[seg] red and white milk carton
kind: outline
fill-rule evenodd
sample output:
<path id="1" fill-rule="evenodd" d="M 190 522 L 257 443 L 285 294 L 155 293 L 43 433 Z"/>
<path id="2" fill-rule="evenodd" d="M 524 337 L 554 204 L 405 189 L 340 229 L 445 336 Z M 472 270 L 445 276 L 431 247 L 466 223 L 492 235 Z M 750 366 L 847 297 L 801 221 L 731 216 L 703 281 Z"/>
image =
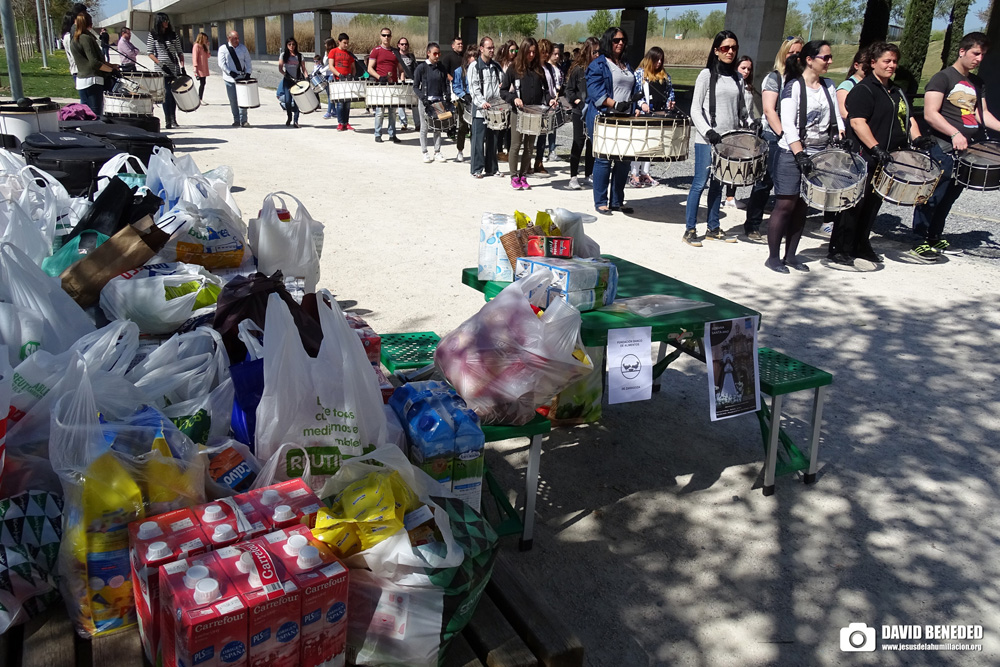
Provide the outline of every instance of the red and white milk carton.
<path id="1" fill-rule="evenodd" d="M 268 531 L 262 512 L 250 501 L 249 494 L 239 494 L 231 498 L 226 498 L 194 507 L 194 513 L 200 521 L 204 532 L 211 542 L 214 549 L 230 545 L 238 541 L 257 537 Z"/>
<path id="2" fill-rule="evenodd" d="M 300 636 L 301 592 L 280 563 L 265 547 L 261 538 L 218 550 L 216 556 L 229 577 L 235 584 L 250 613 L 248 624 L 248 664 L 252 667 L 295 667 L 299 664 L 300 648 Z"/>
<path id="3" fill-rule="evenodd" d="M 211 546 L 202 531 L 193 512 L 189 509 L 180 509 L 155 516 L 144 522 L 134 522 L 129 525 L 130 541 L 130 568 L 142 646 L 147 658 L 155 664 L 159 648 L 159 620 L 160 600 L 158 568 L 163 565 L 185 557 L 205 553 Z"/>
<path id="4" fill-rule="evenodd" d="M 302 525 L 264 535 L 269 551 L 279 559 L 301 592 L 301 667 L 343 667 L 346 658 L 348 571 L 327 546 L 313 537 L 310 530 Z"/>
<path id="5" fill-rule="evenodd" d="M 245 603 L 213 553 L 209 553 L 198 557 L 174 562 L 160 567 L 161 591 L 161 643 L 164 667 L 245 667 L 248 663 L 248 623 L 249 613 Z"/>
<path id="6" fill-rule="evenodd" d="M 374 366 L 380 365 L 381 337 L 373 331 L 373 330 L 363 318 L 353 313 L 345 312 L 344 315 L 349 325 L 358 335 L 365 349 L 366 355 L 370 363 Z"/>
<path id="7" fill-rule="evenodd" d="M 248 492 L 250 500 L 259 510 L 270 530 L 274 530 L 300 524 L 310 527 L 315 526 L 315 516 L 321 505 L 318 498 L 303 480 L 297 478 Z"/>

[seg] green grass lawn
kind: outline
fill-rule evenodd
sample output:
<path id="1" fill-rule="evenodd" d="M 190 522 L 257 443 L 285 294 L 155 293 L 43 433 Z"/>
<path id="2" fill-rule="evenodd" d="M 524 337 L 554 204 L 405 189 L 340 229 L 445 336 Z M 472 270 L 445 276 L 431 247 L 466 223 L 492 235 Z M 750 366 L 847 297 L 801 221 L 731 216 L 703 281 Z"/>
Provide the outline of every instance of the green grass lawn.
<path id="1" fill-rule="evenodd" d="M 43 69 L 41 55 L 37 54 L 31 59 L 22 60 L 20 64 L 24 96 L 32 98 L 47 97 L 78 98 L 73 79 L 69 71 L 68 61 L 64 52 L 59 50 L 48 56 L 49 69 Z M 10 97 L 10 88 L 5 53 L 0 58 L 0 75 L 3 81 L 2 93 L 6 96 Z M 0 55 L 4 50 L 0 49 Z"/>

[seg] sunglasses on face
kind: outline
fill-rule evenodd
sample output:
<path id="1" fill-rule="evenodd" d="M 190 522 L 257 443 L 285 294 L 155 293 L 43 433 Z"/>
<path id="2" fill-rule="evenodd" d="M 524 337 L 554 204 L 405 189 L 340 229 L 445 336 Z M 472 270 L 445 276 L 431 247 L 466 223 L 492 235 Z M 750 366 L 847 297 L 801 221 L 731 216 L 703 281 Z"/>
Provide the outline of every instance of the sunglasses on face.
<path id="1" fill-rule="evenodd" d="M 817 56 L 817 58 L 826 62 L 831 62 L 833 58 L 832 54 L 826 54 L 828 55 Z"/>
<path id="2" fill-rule="evenodd" d="M 613 38 L 611 43 L 617 44 L 622 43 L 627 41 L 626 38 Z"/>
<path id="3" fill-rule="evenodd" d="M 399 46 L 408 46 L 408 42 L 401 42 L 400 41 Z"/>
<path id="4" fill-rule="evenodd" d="M 381 36 L 384 37 L 391 37 L 391 33 L 381 33 Z"/>
<path id="5" fill-rule="evenodd" d="M 739 47 L 726 45 L 718 46 L 717 50 L 723 53 L 735 52 Z"/>

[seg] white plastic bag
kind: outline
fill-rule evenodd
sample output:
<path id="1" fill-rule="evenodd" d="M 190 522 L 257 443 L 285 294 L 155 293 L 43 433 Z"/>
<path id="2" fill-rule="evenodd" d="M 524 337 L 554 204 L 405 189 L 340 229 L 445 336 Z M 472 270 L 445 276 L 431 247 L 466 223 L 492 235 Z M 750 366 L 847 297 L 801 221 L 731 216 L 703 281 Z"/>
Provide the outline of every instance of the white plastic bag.
<path id="1" fill-rule="evenodd" d="M 300 201 L 289 193 L 277 192 L 265 197 L 259 216 L 250 220 L 249 225 L 250 244 L 257 259 L 258 271 L 270 276 L 276 271 L 281 271 L 286 278 L 304 278 L 306 293 L 314 292 L 320 276 L 320 260 L 323 246 L 324 226 L 313 219 Z M 278 209 L 288 210 L 284 197 L 291 199 L 297 206 L 295 213 L 286 221 L 280 220 Z"/>
<path id="2" fill-rule="evenodd" d="M 23 187 L 23 182 L 20 176 L 20 172 L 26 165 L 25 161 L 21 155 L 13 153 L 4 149 L 0 149 L 0 197 L 7 199 L 15 200 L 20 197 Z"/>
<path id="3" fill-rule="evenodd" d="M 262 459 L 269 459 L 283 443 L 296 443 L 309 453 L 314 477 L 318 483 L 337 471 L 345 458 L 358 456 L 382 444 L 386 438 L 386 422 L 379 388 L 360 339 L 350 328 L 336 300 L 330 297 L 330 308 L 319 298 L 319 320 L 323 333 L 323 339 L 316 358 L 309 357 L 302 345 L 299 334 L 288 308 L 277 294 L 268 297 L 264 331 L 264 390 L 256 412 L 256 453 Z M 295 461 L 290 454 L 286 461 L 294 477 Z"/>
<path id="4" fill-rule="evenodd" d="M 45 349 L 53 353 L 63 352 L 81 337 L 95 330 L 94 324 L 78 304 L 63 291 L 58 280 L 47 275 L 26 255 L 13 245 L 2 243 L 0 247 L 0 300 L 40 313 L 46 322 L 43 337 Z"/>
<path id="5" fill-rule="evenodd" d="M 252 489 L 259 489 L 294 478 L 301 478 L 303 482 L 312 487 L 314 483 L 309 457 L 303 455 L 302 449 L 299 445 L 291 443 L 284 443 L 272 455 L 263 462 L 256 480 L 252 485 Z M 296 461 L 301 461 L 301 465 L 289 466 L 287 462 L 290 456 Z M 291 470 L 295 475 L 288 475 Z"/>
<path id="6" fill-rule="evenodd" d="M 226 165 L 222 165 L 202 174 L 226 203 L 236 218 L 242 220 L 242 213 L 235 200 L 232 195 L 231 189 L 233 187 L 235 175 L 233 169 Z"/>
<path id="7" fill-rule="evenodd" d="M 13 304 L 0 302 L 0 344 L 7 345 L 8 359 L 12 366 L 16 366 L 31 354 L 41 348 L 44 337 L 44 319 L 41 314 L 36 311 L 19 307 Z"/>
<path id="8" fill-rule="evenodd" d="M 172 227 L 176 228 L 167 244 L 149 263 L 154 264 L 162 262 L 182 262 L 201 265 L 212 271 L 252 266 L 252 257 L 247 240 L 247 229 L 245 224 L 228 210 L 199 207 L 192 203 L 181 200 L 157 222 L 161 228 Z M 171 218 L 176 219 L 176 226 L 171 224 Z"/>
<path id="9" fill-rule="evenodd" d="M 546 269 L 530 274 L 505 288 L 476 314 L 442 339 L 435 352 L 435 363 L 458 393 L 479 416 L 484 424 L 524 425 L 533 418 L 536 410 L 561 391 L 593 370 L 593 362 L 585 352 L 580 334 L 581 316 L 578 310 L 560 299 L 552 302 L 540 318 L 533 311 L 527 297 L 533 290 L 552 282 L 552 272 Z"/>
<path id="10" fill-rule="evenodd" d="M 96 181 L 95 192 L 93 196 L 95 200 L 112 179 L 119 173 L 138 174 L 146 174 L 146 169 L 141 160 L 137 157 L 128 153 L 123 152 L 116 155 L 106 163 L 102 167 L 98 173 Z"/>
<path id="11" fill-rule="evenodd" d="M 564 235 L 574 238 L 573 249 L 573 255 L 577 257 L 591 258 L 600 257 L 600 245 L 584 233 L 582 215 L 563 208 L 557 208 L 549 211 L 552 218 Z"/>
<path id="12" fill-rule="evenodd" d="M 20 203 L 10 200 L 0 199 L 0 243 L 8 243 L 22 250 L 34 264 L 40 265 L 43 260 L 51 254 L 52 248 L 51 237 L 47 237 L 45 232 Z M 23 197 L 29 194 L 30 190 L 23 190 Z"/>
<path id="13" fill-rule="evenodd" d="M 198 265 L 179 263 L 167 263 L 145 266 L 114 278 L 101 290 L 100 307 L 109 319 L 126 319 L 134 321 L 143 334 L 168 334 L 174 332 L 189 319 L 213 312 L 223 284 L 222 279 Z"/>

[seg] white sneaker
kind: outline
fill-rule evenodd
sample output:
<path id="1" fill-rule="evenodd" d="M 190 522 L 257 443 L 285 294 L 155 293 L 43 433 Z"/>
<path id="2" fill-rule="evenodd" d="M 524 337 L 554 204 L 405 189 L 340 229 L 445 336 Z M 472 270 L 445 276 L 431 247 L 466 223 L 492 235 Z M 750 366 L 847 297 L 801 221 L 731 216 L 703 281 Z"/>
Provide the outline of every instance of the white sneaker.
<path id="1" fill-rule="evenodd" d="M 436 153 L 434 157 L 435 160 L 439 162 L 446 162 L 446 158 L 440 153 Z"/>
<path id="2" fill-rule="evenodd" d="M 569 182 L 568 189 L 573 190 L 580 190 L 583 188 L 576 177 L 572 177 Z"/>
<path id="3" fill-rule="evenodd" d="M 456 162 L 463 162 L 465 158 L 462 151 L 459 151 L 456 156 L 455 159 Z"/>
<path id="4" fill-rule="evenodd" d="M 546 163 L 550 162 L 552 158 L 552 154 L 551 152 L 547 152 L 544 156 L 543 162 Z"/>
<path id="5" fill-rule="evenodd" d="M 423 162 L 426 163 L 430 163 L 434 162 L 434 157 L 432 156 L 428 153 L 424 153 L 423 156 Z"/>
<path id="6" fill-rule="evenodd" d="M 821 233 L 825 235 L 831 235 L 833 230 L 833 223 L 824 223 L 821 228 Z"/>

